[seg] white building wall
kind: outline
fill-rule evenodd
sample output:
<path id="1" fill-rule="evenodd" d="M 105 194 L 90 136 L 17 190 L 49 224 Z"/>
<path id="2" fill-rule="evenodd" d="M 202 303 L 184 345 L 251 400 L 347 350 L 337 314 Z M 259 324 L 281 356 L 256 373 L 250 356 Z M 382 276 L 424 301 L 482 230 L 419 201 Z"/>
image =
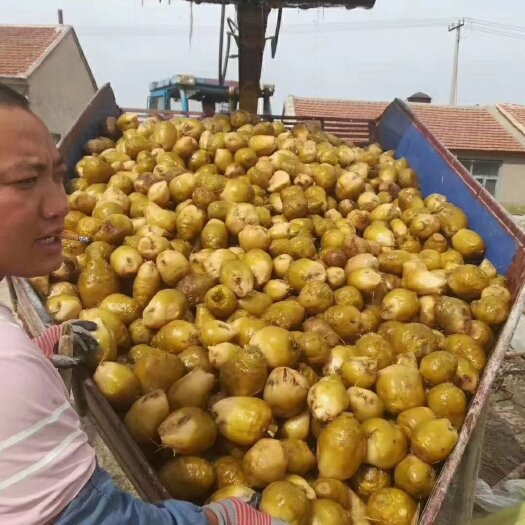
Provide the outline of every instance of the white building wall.
<path id="1" fill-rule="evenodd" d="M 77 45 L 73 34 L 70 30 L 30 76 L 28 80 L 29 88 L 29 97 L 32 109 L 46 124 L 53 134 L 63 136 L 68 130 L 88 102 L 96 92 L 96 88 Z"/>

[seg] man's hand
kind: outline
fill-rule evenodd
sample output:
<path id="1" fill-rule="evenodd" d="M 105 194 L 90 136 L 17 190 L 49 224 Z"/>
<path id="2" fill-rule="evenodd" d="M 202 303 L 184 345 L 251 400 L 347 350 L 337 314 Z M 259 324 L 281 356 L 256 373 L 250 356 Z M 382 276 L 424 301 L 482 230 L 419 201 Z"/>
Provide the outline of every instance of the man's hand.
<path id="1" fill-rule="evenodd" d="M 70 322 L 71 329 L 74 339 L 75 346 L 77 350 L 77 355 L 83 362 L 87 360 L 91 353 L 95 351 L 98 347 L 98 343 L 93 337 L 92 332 L 96 331 L 98 327 L 97 324 L 91 321 L 76 320 Z"/>
<path id="2" fill-rule="evenodd" d="M 284 521 L 273 518 L 254 509 L 251 505 L 236 498 L 224 500 L 207 505 L 203 508 L 209 521 L 210 525 L 287 525 Z"/>
<path id="3" fill-rule="evenodd" d="M 209 525 L 218 525 L 218 520 L 216 514 L 215 514 L 211 511 L 207 509 L 204 509 L 204 512 L 208 520 Z"/>
<path id="4" fill-rule="evenodd" d="M 59 325 L 54 325 L 48 328 L 33 340 L 39 346 L 46 356 L 50 358 L 56 368 L 70 368 L 76 366 L 85 362 L 90 354 L 98 347 L 97 341 L 92 337 L 91 333 L 97 329 L 97 324 L 90 321 L 85 321 L 75 320 Z M 57 346 L 62 335 L 64 326 L 69 326 L 74 340 L 77 355 L 73 357 L 60 355 L 56 353 Z"/>

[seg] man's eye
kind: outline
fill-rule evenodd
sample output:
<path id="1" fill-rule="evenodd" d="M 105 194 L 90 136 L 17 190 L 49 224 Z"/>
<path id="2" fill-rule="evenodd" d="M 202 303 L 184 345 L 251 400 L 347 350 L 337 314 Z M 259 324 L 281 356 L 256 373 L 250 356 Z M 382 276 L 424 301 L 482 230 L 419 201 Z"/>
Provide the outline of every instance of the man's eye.
<path id="1" fill-rule="evenodd" d="M 38 177 L 31 177 L 14 182 L 13 185 L 19 188 L 29 188 L 33 186 L 37 183 L 38 179 Z"/>

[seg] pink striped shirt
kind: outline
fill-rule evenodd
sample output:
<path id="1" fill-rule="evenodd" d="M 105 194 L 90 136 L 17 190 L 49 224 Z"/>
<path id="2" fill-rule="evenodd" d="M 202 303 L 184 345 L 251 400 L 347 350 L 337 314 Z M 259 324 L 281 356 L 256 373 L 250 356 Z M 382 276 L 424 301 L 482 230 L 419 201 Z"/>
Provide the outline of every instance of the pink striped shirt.
<path id="1" fill-rule="evenodd" d="M 78 415 L 70 403 L 68 393 L 59 375 L 49 360 L 16 322 L 8 308 L 2 305 L 0 311 L 0 524 L 5 525 L 41 525 L 52 521 L 80 491 L 95 470 L 95 454 L 80 426 Z"/>

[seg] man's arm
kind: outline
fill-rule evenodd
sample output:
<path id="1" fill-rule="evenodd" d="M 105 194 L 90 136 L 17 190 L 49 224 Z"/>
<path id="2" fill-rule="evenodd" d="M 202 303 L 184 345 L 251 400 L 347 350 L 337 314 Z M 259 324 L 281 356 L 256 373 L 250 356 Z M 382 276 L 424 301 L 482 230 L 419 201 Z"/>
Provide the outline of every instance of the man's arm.
<path id="1" fill-rule="evenodd" d="M 204 511 L 208 520 L 209 524 L 210 525 L 219 525 L 217 517 L 213 512 L 208 509 L 204 509 Z"/>
<path id="2" fill-rule="evenodd" d="M 45 356 L 51 359 L 54 352 L 54 347 L 58 342 L 60 338 L 61 334 L 61 325 L 53 325 L 45 330 L 38 336 L 33 339 L 33 342 L 41 349 Z"/>

